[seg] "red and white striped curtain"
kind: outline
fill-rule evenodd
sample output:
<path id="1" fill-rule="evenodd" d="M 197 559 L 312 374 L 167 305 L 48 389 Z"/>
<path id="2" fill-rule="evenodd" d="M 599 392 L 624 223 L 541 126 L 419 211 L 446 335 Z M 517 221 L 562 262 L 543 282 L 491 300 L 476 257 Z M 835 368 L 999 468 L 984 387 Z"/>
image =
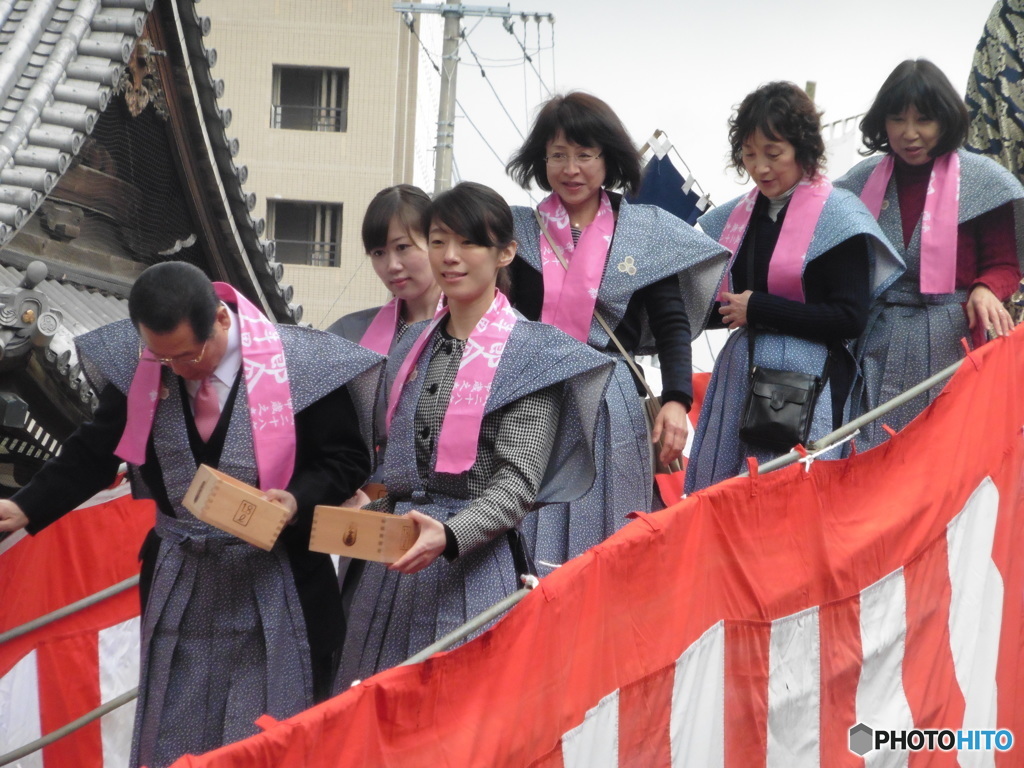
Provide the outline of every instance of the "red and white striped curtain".
<path id="1" fill-rule="evenodd" d="M 7 754 L 63 726 L 137 686 L 139 666 L 139 595 L 135 587 L 54 623 L 0 645 L 0 755 Z M 154 524 L 153 502 L 133 500 L 125 483 L 100 494 L 35 537 L 16 534 L 0 544 L 0 633 L 8 630 L 139 574 L 138 554 L 144 535 Z M 21 768 L 117 768 L 128 764 L 135 706 L 134 701 L 52 745 L 14 763 Z"/>
<path id="2" fill-rule="evenodd" d="M 934 404 L 889 443 L 846 461 L 822 462 L 724 482 L 661 512 L 638 519 L 603 544 L 557 570 L 492 630 L 471 643 L 416 666 L 389 670 L 286 722 L 265 721 L 263 734 L 200 757 L 182 758 L 176 768 L 260 768 L 264 766 L 644 766 L 908 766 L 1023 765 L 1020 744 L 1007 752 L 873 752 L 863 758 L 849 750 L 849 728 L 860 721 L 876 729 L 1007 729 L 1024 740 L 1022 609 L 1024 577 L 1024 330 L 976 350 Z"/>

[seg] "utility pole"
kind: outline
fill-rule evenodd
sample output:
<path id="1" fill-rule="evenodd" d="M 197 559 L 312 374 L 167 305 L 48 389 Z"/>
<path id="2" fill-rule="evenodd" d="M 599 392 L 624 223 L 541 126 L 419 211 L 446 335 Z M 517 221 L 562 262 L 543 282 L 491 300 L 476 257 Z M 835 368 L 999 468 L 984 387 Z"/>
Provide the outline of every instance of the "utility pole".
<path id="1" fill-rule="evenodd" d="M 434 195 L 451 188 L 454 143 L 455 98 L 459 59 L 458 54 L 461 14 L 453 9 L 460 7 L 459 0 L 446 0 L 446 6 L 454 11 L 449 12 L 442 11 L 444 23 L 440 92 L 435 163 Z"/>
<path id="2" fill-rule="evenodd" d="M 407 15 L 407 23 L 411 26 L 411 13 L 440 13 L 444 19 L 440 99 L 438 113 L 435 164 L 434 195 L 451 188 L 454 141 L 454 126 L 456 99 L 456 83 L 459 59 L 458 51 L 461 35 L 461 19 L 466 16 L 474 16 L 502 18 L 510 30 L 509 20 L 514 17 L 541 19 L 545 18 L 553 24 L 554 18 L 553 14 L 515 13 L 508 7 L 469 6 L 460 4 L 459 0 L 446 0 L 445 4 L 432 4 L 397 2 L 392 5 L 394 10 Z"/>

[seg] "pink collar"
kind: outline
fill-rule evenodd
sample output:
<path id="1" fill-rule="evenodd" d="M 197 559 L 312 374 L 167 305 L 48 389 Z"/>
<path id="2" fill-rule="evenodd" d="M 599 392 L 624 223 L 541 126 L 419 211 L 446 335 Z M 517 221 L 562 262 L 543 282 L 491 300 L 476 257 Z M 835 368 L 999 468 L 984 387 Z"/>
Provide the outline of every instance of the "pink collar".
<path id="1" fill-rule="evenodd" d="M 296 448 L 294 419 L 283 346 L 276 329 L 251 302 L 226 283 L 214 282 L 213 286 L 219 299 L 236 304 L 239 321 L 243 364 L 257 467 L 261 489 L 284 488 L 290 480 L 294 470 Z M 132 464 L 139 465 L 145 463 L 146 449 L 159 400 L 159 392 L 163 366 L 155 359 L 144 354 L 140 359 L 128 393 L 126 426 L 115 452 L 117 456 Z"/>
<path id="2" fill-rule="evenodd" d="M 937 294 L 952 293 L 956 287 L 956 260 L 958 240 L 957 234 L 959 219 L 960 173 L 959 157 L 956 150 L 935 159 L 930 176 L 921 223 L 920 289 L 923 294 Z M 880 215 L 882 203 L 895 166 L 894 154 L 889 153 L 875 166 L 859 197 L 877 220 Z"/>
<path id="3" fill-rule="evenodd" d="M 800 302 L 805 300 L 802 282 L 803 266 L 819 219 L 825 204 L 832 190 L 832 183 L 825 177 L 820 175 L 813 181 L 803 179 L 792 194 L 784 221 L 769 264 L 768 281 L 768 292 L 774 295 Z M 718 299 L 729 286 L 731 267 L 748 228 L 758 193 L 756 187 L 738 202 L 730 214 L 719 240 L 722 245 L 731 251 L 730 268 L 723 279 Z"/>
<path id="4" fill-rule="evenodd" d="M 583 343 L 587 342 L 595 306 L 615 226 L 615 219 L 607 193 L 602 189 L 598 213 L 593 222 L 584 229 L 577 245 L 573 244 L 569 216 L 559 196 L 553 193 L 537 206 L 544 225 L 540 235 L 540 248 L 544 289 L 544 297 L 541 321 L 554 325 Z M 569 262 L 565 268 L 557 257 L 556 250 Z"/>
<path id="5" fill-rule="evenodd" d="M 518 318 L 503 293 L 496 291 L 494 300 L 467 340 L 438 439 L 435 471 L 456 474 L 469 470 L 475 462 L 485 407 L 506 342 Z M 389 430 L 403 390 L 429 341 L 440 324 L 450 313 L 446 305 L 439 310 L 431 324 L 421 333 L 400 366 L 391 392 L 386 421 Z"/>

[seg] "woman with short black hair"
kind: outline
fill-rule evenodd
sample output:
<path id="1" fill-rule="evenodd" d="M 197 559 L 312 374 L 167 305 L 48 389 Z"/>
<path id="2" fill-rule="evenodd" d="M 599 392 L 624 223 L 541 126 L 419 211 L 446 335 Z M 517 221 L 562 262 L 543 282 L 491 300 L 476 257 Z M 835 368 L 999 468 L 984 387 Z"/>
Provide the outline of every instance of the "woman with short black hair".
<path id="1" fill-rule="evenodd" d="M 686 489 L 690 493 L 740 473 L 748 455 L 765 462 L 793 446 L 771 447 L 755 437 L 741 438 L 742 414 L 753 367 L 817 376 L 821 386 L 812 414 L 809 442 L 840 426 L 857 367 L 846 345 L 863 331 L 871 296 L 894 279 L 903 269 L 864 206 L 850 192 L 834 189 L 824 174 L 824 151 L 818 110 L 808 96 L 792 82 L 773 82 L 759 88 L 744 99 L 729 125 L 732 167 L 753 179 L 756 189 L 708 212 L 699 221 L 700 226 L 735 254 L 719 295 L 718 324 L 734 331 L 719 354 L 701 411 L 687 470 Z"/>
<path id="2" fill-rule="evenodd" d="M 527 138 L 506 170 L 525 189 L 534 184 L 551 193 L 537 208 L 513 208 L 520 257 L 513 264 L 513 304 L 527 317 L 550 323 L 617 360 L 616 371 L 606 398 L 596 442 L 598 479 L 588 495 L 563 508 L 547 507 L 527 520 L 528 538 L 533 541 L 541 574 L 590 548 L 624 525 L 630 512 L 651 510 L 653 479 L 651 441 L 660 442 L 659 458 L 665 465 L 680 457 L 689 430 L 687 413 L 692 403 L 690 342 L 707 321 L 713 295 L 725 265 L 726 253 L 721 247 L 673 215 L 655 206 L 630 204 L 616 189 L 635 194 L 641 179 L 640 155 L 620 120 L 606 103 L 591 94 L 573 92 L 552 98 L 542 106 Z M 599 314 L 630 355 L 658 353 L 662 377 L 662 407 L 649 435 L 640 395 L 644 390 L 632 375 L 607 330 L 595 318 Z"/>
<path id="3" fill-rule="evenodd" d="M 885 153 L 864 160 L 835 183 L 859 195 L 907 265 L 907 272 L 874 305 L 856 350 L 864 377 L 852 400 L 852 415 L 859 415 L 891 399 L 957 361 L 963 354 L 960 339 L 969 337 L 974 345 L 985 343 L 987 333 L 1000 337 L 1012 329 L 1012 319 L 1003 304 L 1021 280 L 1020 242 L 1015 229 L 1014 201 L 1024 200 L 1024 188 L 1012 174 L 991 160 L 962 149 L 969 123 L 965 104 L 943 73 L 932 62 L 920 59 L 904 61 L 889 75 L 861 123 L 866 153 Z M 898 431 L 908 424 L 943 389 L 941 383 L 864 428 L 857 445 L 868 449 L 888 438 L 881 422 Z"/>
<path id="4" fill-rule="evenodd" d="M 370 506 L 378 510 L 407 515 L 416 525 L 417 538 L 408 552 L 390 566 L 368 562 L 353 598 L 336 690 L 401 662 L 519 588 L 519 576 L 530 570 L 529 557 L 519 541 L 518 526 L 536 504 L 578 497 L 591 485 L 595 473 L 590 439 L 611 364 L 607 359 L 553 327 L 528 321 L 513 310 L 497 286 L 498 275 L 516 255 L 511 212 L 500 195 L 482 185 L 465 182 L 436 197 L 422 219 L 431 268 L 447 300 L 430 325 L 415 325 L 395 347 L 389 364 L 388 446 L 381 475 L 388 495 Z"/>

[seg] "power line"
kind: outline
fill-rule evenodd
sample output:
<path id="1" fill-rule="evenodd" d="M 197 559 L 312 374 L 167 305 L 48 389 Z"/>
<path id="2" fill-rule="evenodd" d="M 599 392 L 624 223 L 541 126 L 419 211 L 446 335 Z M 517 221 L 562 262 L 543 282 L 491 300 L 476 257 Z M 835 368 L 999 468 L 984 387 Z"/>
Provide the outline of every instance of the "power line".
<path id="1" fill-rule="evenodd" d="M 346 292 L 355 278 L 370 259 L 366 257 L 361 260 L 356 268 L 352 273 L 348 281 L 338 294 L 335 300 L 321 317 L 318 327 L 323 324 L 324 320 L 329 317 L 337 304 Z"/>
<path id="2" fill-rule="evenodd" d="M 480 70 L 481 75 L 487 83 L 503 111 L 522 140 L 526 138 L 517 125 L 515 120 L 507 109 L 498 93 L 479 60 L 469 41 L 464 35 L 463 37 L 466 47 L 474 58 Z"/>
<path id="3" fill-rule="evenodd" d="M 462 104 L 457 99 L 456 101 L 457 105 L 463 114 L 462 116 L 467 120 L 487 147 L 502 166 L 503 168 L 505 166 L 505 162 L 498 153 L 492 146 L 484 135 L 469 116 Z"/>
<path id="4" fill-rule="evenodd" d="M 403 13 L 403 19 L 406 25 L 419 44 L 421 49 L 427 58 L 434 70 L 440 75 L 440 68 L 434 60 L 429 51 L 418 34 L 415 28 L 414 18 L 412 13 Z"/>
<path id="5" fill-rule="evenodd" d="M 503 22 L 503 26 L 508 33 L 515 39 L 521 50 L 525 60 L 533 70 L 541 84 L 547 92 L 548 98 L 554 94 L 544 81 L 544 78 L 534 65 L 531 57 L 527 49 L 514 30 L 512 21 L 506 18 Z M 525 17 L 524 19 L 524 30 L 525 28 Z"/>

